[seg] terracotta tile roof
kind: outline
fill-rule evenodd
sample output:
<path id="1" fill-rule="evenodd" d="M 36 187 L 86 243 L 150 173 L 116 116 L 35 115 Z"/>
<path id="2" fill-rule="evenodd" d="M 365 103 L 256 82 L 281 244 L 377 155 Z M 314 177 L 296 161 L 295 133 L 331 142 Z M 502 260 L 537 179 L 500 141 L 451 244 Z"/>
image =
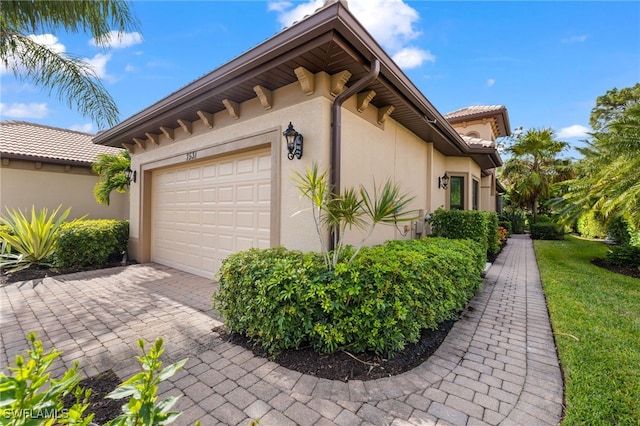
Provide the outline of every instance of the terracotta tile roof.
<path id="1" fill-rule="evenodd" d="M 470 106 L 466 107 L 444 114 L 444 116 L 447 120 L 460 118 L 470 116 L 483 115 L 485 114 L 490 115 L 493 113 L 497 113 L 501 112 L 506 109 L 504 105 L 479 105 L 475 106 Z"/>
<path id="2" fill-rule="evenodd" d="M 99 154 L 104 153 L 117 154 L 121 149 L 101 145 L 97 145 L 92 142 L 93 135 L 86 133 L 20 121 L 0 121 L 0 153 L 1 157 L 36 161 L 89 166 Z"/>

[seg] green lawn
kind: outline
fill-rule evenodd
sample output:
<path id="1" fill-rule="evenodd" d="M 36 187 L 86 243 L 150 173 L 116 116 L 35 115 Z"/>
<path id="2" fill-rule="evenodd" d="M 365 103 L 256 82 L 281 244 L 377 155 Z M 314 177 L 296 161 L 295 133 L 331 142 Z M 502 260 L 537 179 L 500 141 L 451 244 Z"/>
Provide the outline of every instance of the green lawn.
<path id="1" fill-rule="evenodd" d="M 534 246 L 548 303 L 566 384 L 566 417 L 563 425 L 583 424 L 588 425 L 640 425 L 640 280 L 613 273 L 590 264 L 592 258 L 604 256 L 608 248 L 601 243 L 568 237 L 566 241 L 535 241 Z"/>

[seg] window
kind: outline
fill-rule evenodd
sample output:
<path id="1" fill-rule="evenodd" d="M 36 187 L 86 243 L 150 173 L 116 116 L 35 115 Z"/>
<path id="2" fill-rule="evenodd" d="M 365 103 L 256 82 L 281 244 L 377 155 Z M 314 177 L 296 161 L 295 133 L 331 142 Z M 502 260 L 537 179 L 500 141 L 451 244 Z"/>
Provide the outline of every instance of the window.
<path id="1" fill-rule="evenodd" d="M 479 208 L 479 183 L 477 180 L 473 179 L 472 184 L 472 209 L 474 210 L 478 210 Z"/>
<path id="2" fill-rule="evenodd" d="M 450 192 L 450 209 L 464 210 L 464 177 L 460 176 L 451 176 L 449 184 Z"/>

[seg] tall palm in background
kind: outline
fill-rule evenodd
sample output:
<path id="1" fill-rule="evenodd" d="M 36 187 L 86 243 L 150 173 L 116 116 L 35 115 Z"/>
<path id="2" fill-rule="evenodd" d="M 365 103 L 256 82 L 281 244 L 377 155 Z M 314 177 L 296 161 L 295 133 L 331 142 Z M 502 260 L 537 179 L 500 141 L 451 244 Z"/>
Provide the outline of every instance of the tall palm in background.
<path id="1" fill-rule="evenodd" d="M 110 32 L 114 30 L 120 33 L 137 28 L 137 22 L 130 10 L 127 2 L 116 0 L 32 1 L 1 1 L 0 6 L 0 62 L 18 78 L 32 83 L 51 94 L 55 93 L 58 99 L 77 109 L 83 115 L 89 117 L 101 128 L 115 125 L 118 120 L 118 109 L 115 103 L 89 65 L 79 58 L 65 53 L 60 53 L 47 46 L 37 43 L 32 36 L 41 33 L 53 33 L 60 30 L 75 33 L 82 31 L 90 33 L 100 46 L 110 41 Z"/>
<path id="2" fill-rule="evenodd" d="M 609 123 L 599 132 L 592 134 L 593 140 L 586 149 L 580 151 L 584 156 L 580 163 L 580 172 L 577 178 L 562 184 L 564 195 L 556 204 L 562 208 L 561 213 L 569 219 L 574 219 L 584 212 L 591 210 L 608 219 L 615 217 L 622 217 L 635 229 L 640 229 L 640 103 L 631 103 L 625 110 L 623 114 Z"/>
<path id="3" fill-rule="evenodd" d="M 131 161 L 129 151 L 123 150 L 117 154 L 100 154 L 92 165 L 92 169 L 99 177 L 99 181 L 94 188 L 94 196 L 97 202 L 108 206 L 110 202 L 110 195 L 113 190 L 122 193 L 126 192 L 129 186 L 129 181 L 125 175 L 125 170 L 130 167 Z"/>
<path id="4" fill-rule="evenodd" d="M 537 223 L 538 206 L 541 199 L 549 197 L 552 184 L 565 179 L 570 172 L 570 165 L 568 161 L 559 159 L 558 155 L 569 145 L 565 142 L 555 140 L 552 129 L 531 129 L 517 135 L 512 145 L 505 150 L 514 156 L 506 161 L 502 169 L 501 178 L 511 195 L 511 202 L 532 212 L 534 221 Z"/>

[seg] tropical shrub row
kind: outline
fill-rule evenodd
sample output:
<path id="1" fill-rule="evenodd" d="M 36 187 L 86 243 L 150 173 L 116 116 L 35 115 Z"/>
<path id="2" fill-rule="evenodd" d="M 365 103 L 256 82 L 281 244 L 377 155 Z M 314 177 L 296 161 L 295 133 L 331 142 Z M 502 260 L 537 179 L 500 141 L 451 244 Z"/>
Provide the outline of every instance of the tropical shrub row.
<path id="1" fill-rule="evenodd" d="M 340 260 L 332 270 L 326 270 L 322 254 L 306 253 L 279 248 L 263 250 L 253 249 L 233 254 L 223 261 L 218 277 L 220 284 L 219 291 L 213 296 L 215 308 L 226 318 L 229 331 L 244 335 L 273 355 L 283 350 L 310 345 L 318 352 L 329 353 L 342 349 L 355 352 L 370 351 L 390 356 L 401 350 L 409 343 L 417 341 L 422 330 L 436 328 L 442 321 L 452 318 L 462 309 L 481 284 L 481 273 L 485 265 L 486 239 L 483 244 L 470 240 L 451 240 L 440 238 L 425 238 L 411 241 L 390 241 L 378 246 L 361 248 L 359 255 L 348 262 Z"/>
<path id="2" fill-rule="evenodd" d="M 7 210 L 7 217 L 0 217 L 0 267 L 12 273 L 35 265 L 53 267 L 93 266 L 98 267 L 107 265 L 111 261 L 120 259 L 127 250 L 129 228 L 128 221 L 106 220 L 86 220 L 82 218 L 68 222 L 66 219 L 70 212 L 70 208 L 58 215 L 61 207 L 57 208 L 50 213 L 46 207 L 37 212 L 33 206 L 29 215 L 19 210 Z"/>
<path id="3" fill-rule="evenodd" d="M 628 245 L 613 246 L 606 256 L 605 260 L 609 265 L 628 267 L 640 267 L 640 247 Z"/>
<path id="4" fill-rule="evenodd" d="M 430 215 L 429 222 L 432 228 L 432 235 L 439 236 L 451 239 L 470 239 L 478 242 L 486 253 L 488 259 L 493 260 L 501 250 L 501 246 L 498 231 L 498 217 L 495 212 L 477 211 L 449 210 L 438 209 Z"/>

